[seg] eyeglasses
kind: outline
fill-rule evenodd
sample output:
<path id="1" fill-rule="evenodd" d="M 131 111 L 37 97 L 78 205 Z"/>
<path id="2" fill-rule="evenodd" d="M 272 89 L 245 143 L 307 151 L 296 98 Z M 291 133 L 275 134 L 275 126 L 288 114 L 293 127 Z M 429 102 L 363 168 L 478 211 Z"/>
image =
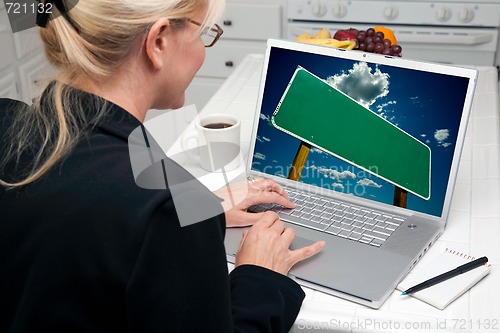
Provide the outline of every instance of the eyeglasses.
<path id="1" fill-rule="evenodd" d="M 223 29 L 217 24 L 214 24 L 214 25 L 210 27 L 205 29 L 201 32 L 201 36 L 202 40 L 204 43 L 205 47 L 211 47 L 218 41 L 220 37 L 223 33 Z M 190 19 L 186 20 L 196 25 L 201 26 L 201 23 L 195 21 Z"/>

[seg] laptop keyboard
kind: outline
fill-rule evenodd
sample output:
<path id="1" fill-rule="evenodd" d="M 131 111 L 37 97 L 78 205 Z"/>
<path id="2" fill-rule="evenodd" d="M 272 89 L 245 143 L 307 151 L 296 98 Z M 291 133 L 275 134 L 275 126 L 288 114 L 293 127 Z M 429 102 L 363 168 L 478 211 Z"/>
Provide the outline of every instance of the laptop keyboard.
<path id="1" fill-rule="evenodd" d="M 399 216 L 376 211 L 365 208 L 356 206 L 330 198 L 306 194 L 284 186 L 290 200 L 297 206 L 293 209 L 289 209 L 277 204 L 262 204 L 251 207 L 251 211 L 256 212 L 260 212 L 270 210 L 277 212 L 282 218 L 288 222 L 351 240 L 371 245 L 379 248 L 405 220 L 404 216 Z"/>

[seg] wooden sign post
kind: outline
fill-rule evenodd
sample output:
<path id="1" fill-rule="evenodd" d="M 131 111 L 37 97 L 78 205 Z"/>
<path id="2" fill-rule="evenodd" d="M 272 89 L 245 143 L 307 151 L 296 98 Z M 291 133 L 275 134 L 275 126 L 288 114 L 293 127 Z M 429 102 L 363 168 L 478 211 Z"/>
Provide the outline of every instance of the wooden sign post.
<path id="1" fill-rule="evenodd" d="M 407 204 L 407 201 L 408 191 L 397 186 L 395 186 L 394 198 L 393 205 L 399 207 L 406 208 Z"/>
<path id="2" fill-rule="evenodd" d="M 303 142 L 301 142 L 296 155 L 292 164 L 291 168 L 289 172 L 288 179 L 299 181 L 309 153 L 311 148 L 311 145 L 307 143 Z"/>

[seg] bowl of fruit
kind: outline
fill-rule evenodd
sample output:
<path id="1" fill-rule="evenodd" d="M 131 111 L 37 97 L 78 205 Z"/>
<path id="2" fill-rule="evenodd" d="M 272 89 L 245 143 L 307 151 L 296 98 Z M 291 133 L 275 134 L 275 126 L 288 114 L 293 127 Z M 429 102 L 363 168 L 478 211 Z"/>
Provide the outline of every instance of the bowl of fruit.
<path id="1" fill-rule="evenodd" d="M 328 29 L 322 29 L 317 32 L 315 36 L 306 33 L 299 35 L 296 39 L 297 42 L 301 42 L 327 46 L 352 50 L 358 50 L 367 52 L 400 57 L 402 53 L 402 48 L 397 42 L 397 40 L 392 30 L 383 26 L 377 26 L 364 30 L 360 30 L 352 28 L 338 30 L 332 35 Z"/>

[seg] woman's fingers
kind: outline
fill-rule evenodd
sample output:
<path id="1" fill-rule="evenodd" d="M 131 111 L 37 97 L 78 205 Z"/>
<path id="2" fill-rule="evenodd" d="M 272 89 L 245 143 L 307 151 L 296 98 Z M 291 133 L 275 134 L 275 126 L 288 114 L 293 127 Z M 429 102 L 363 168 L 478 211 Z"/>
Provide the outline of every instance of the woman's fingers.
<path id="1" fill-rule="evenodd" d="M 325 243 L 321 241 L 297 250 L 290 250 L 290 245 L 295 237 L 296 233 L 294 229 L 287 227 L 285 223 L 279 219 L 279 216 L 273 212 L 268 212 L 263 213 L 255 224 L 249 230 L 244 233 L 237 256 L 236 265 L 249 264 L 257 265 L 268 268 L 282 274 L 287 274 L 293 265 L 316 254 L 324 247 Z"/>
<path id="2" fill-rule="evenodd" d="M 299 262 L 308 258 L 320 252 L 325 245 L 325 241 L 319 241 L 315 243 L 305 247 L 290 251 L 290 262 L 292 266 Z M 289 247 L 296 235 L 296 231 L 291 228 L 286 228 L 282 234 L 283 238 Z"/>
<path id="3" fill-rule="evenodd" d="M 301 261 L 311 257 L 318 253 L 323 249 L 325 245 L 325 241 L 319 241 L 317 242 L 312 244 L 308 246 L 291 251 L 290 256 L 292 266 Z"/>
<path id="4" fill-rule="evenodd" d="M 251 187 L 259 189 L 261 191 L 270 191 L 275 192 L 284 197 L 288 199 L 286 192 L 277 182 L 272 179 L 258 177 L 253 183 L 250 183 Z"/>
<path id="5" fill-rule="evenodd" d="M 258 228 L 269 228 L 273 226 L 276 222 L 281 222 L 277 213 L 270 211 L 265 211 L 267 212 L 263 212 L 261 216 L 255 225 L 257 229 Z"/>
<path id="6" fill-rule="evenodd" d="M 246 202 L 249 206 L 261 203 L 275 203 L 283 206 L 289 208 L 293 208 L 296 206 L 289 199 L 287 194 L 285 190 L 275 181 L 271 179 L 257 178 L 254 182 L 249 184 L 249 195 Z"/>
<path id="7" fill-rule="evenodd" d="M 294 203 L 290 201 L 286 192 L 276 181 L 260 177 L 247 182 L 239 182 L 215 191 L 215 194 L 225 200 L 222 203 L 226 216 L 226 223 L 227 227 L 246 226 L 251 225 L 258 221 L 263 216 L 259 212 L 258 214 L 247 212 L 250 207 L 261 204 L 276 204 L 291 209 L 296 207 Z"/>

